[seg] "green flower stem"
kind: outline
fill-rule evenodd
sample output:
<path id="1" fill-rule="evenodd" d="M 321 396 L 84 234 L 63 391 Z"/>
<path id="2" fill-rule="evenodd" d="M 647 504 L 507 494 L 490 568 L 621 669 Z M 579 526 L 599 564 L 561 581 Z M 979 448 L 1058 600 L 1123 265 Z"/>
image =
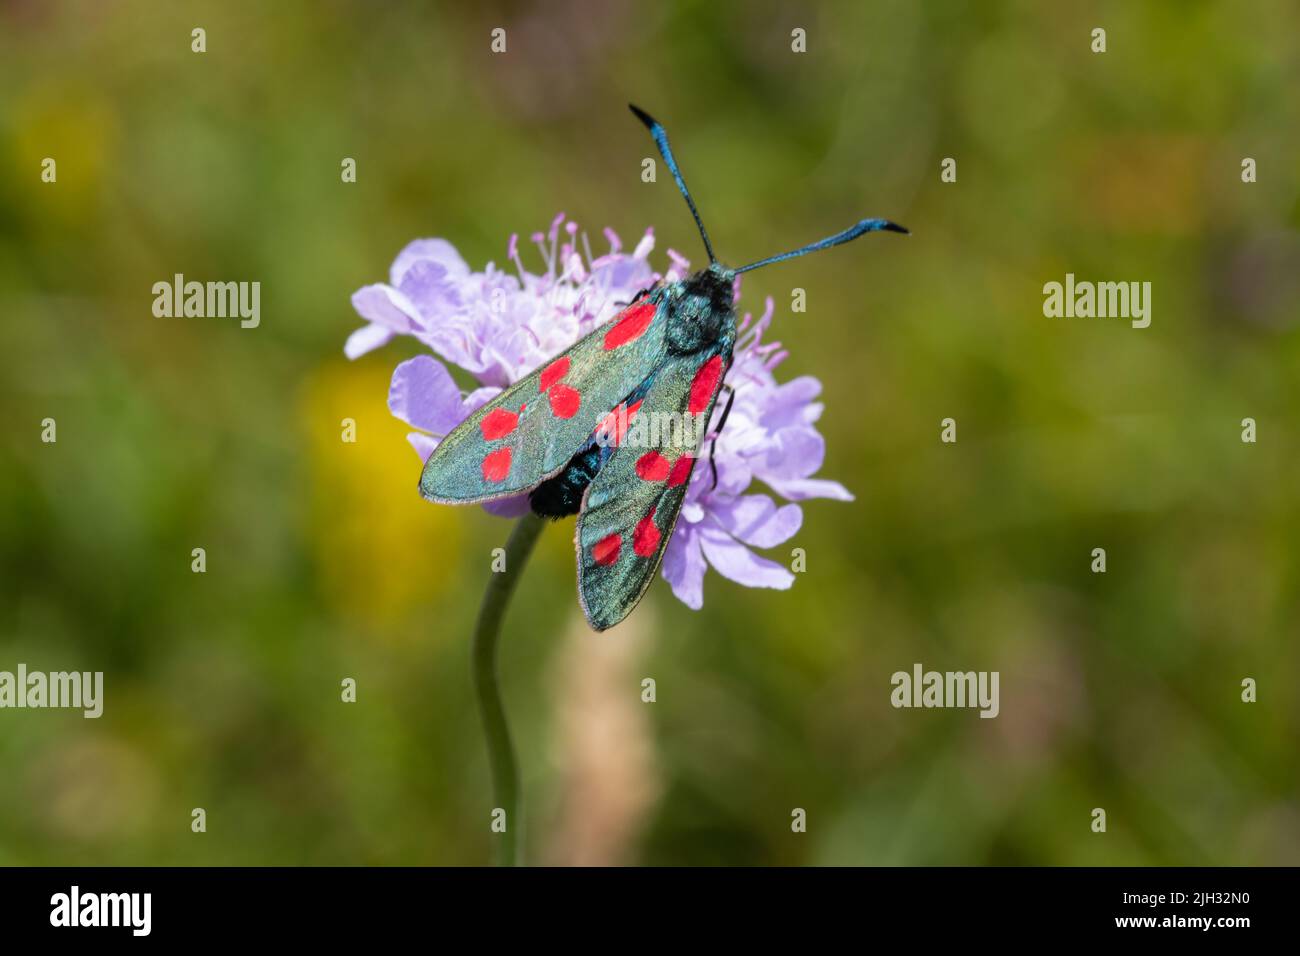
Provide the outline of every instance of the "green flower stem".
<path id="1" fill-rule="evenodd" d="M 544 525 L 544 520 L 530 513 L 520 519 L 513 528 L 505 549 L 505 570 L 492 574 L 486 589 L 476 625 L 472 648 L 472 668 L 476 695 L 485 733 L 496 805 L 506 812 L 506 833 L 496 835 L 496 864 L 500 866 L 518 866 L 521 844 L 520 835 L 522 820 L 519 811 L 519 777 L 516 758 L 501 697 L 498 678 L 497 649 L 502 620 L 508 603 Z"/>

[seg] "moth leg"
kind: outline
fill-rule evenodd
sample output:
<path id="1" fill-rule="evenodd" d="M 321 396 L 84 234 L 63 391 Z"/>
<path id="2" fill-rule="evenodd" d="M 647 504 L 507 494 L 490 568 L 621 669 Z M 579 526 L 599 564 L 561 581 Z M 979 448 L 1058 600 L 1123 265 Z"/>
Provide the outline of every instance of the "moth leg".
<path id="1" fill-rule="evenodd" d="M 718 482 L 718 475 L 714 457 L 716 449 L 716 442 L 725 425 L 734 401 L 735 389 L 725 384 L 721 387 L 728 392 L 728 398 L 710 446 L 710 466 L 712 473 L 712 483 L 710 491 L 716 489 Z"/>

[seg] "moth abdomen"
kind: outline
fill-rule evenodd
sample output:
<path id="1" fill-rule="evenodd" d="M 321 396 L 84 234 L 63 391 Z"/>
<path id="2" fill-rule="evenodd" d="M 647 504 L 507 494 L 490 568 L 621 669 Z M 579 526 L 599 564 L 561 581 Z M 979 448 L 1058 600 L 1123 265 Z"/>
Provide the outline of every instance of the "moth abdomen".
<path id="1" fill-rule="evenodd" d="M 529 494 L 531 510 L 540 517 L 557 519 L 578 513 L 587 487 L 600 471 L 609 450 L 593 442 L 577 452 L 563 470 L 554 477 L 543 482 Z"/>

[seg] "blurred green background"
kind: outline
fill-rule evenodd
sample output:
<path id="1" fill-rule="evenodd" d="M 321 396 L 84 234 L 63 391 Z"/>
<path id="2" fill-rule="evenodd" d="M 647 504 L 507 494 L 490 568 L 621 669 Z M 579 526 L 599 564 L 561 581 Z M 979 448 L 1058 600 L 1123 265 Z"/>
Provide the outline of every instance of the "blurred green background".
<path id="1" fill-rule="evenodd" d="M 0 864 L 477 864 L 489 859 L 491 791 L 467 670 L 470 627 L 505 521 L 417 499 L 418 460 L 384 405 L 392 367 L 419 347 L 401 341 L 351 364 L 342 357 L 354 289 L 383 278 L 407 240 L 444 236 L 478 269 L 563 209 L 596 236 L 608 224 L 629 242 L 653 224 L 660 242 L 701 260 L 692 224 L 669 180 L 639 181 L 650 140 L 624 107 L 632 99 L 665 120 L 722 257 L 746 262 L 879 214 L 911 226 L 911 240 L 875 239 L 754 274 L 741 307 L 776 298 L 774 332 L 792 351 L 779 375 L 816 374 L 825 384 L 826 467 L 858 500 L 808 503 L 798 545 L 809 563 L 791 592 L 751 591 L 709 574 L 703 611 L 690 612 L 659 581 L 626 627 L 601 637 L 585 630 L 575 600 L 570 526 L 549 529 L 506 622 L 503 682 L 523 767 L 530 861 L 671 864 L 1300 864 L 1297 411 L 1300 406 L 1300 9 L 1277 2 L 1017 3 L 439 5 L 353 2 L 4 3 L 0 10 L 0 668 L 105 670 L 107 711 L 97 722 L 68 711 L 0 711 Z M 890 674 L 912 667 L 1001 672 L 1001 714 L 890 708 Z M 262 282 L 262 322 L 153 318 L 151 285 L 174 275 Z M 1042 286 L 1065 276 L 1153 283 L 1153 325 L 1042 316 Z M 506 27 L 508 53 L 490 54 L 489 31 Z M 1108 573 L 1089 573 L 1092 548 L 1107 548 Z M 790 314 L 792 287 L 807 289 L 808 313 Z M 942 418 L 957 419 L 958 443 L 939 443 Z M 207 809 L 208 833 L 190 833 L 191 808 Z M 191 548 L 207 549 L 207 574 L 190 573 Z M 357 419 L 359 442 L 340 442 L 341 418 Z M 358 182 L 340 183 L 341 158 L 357 159 Z M 1108 833 L 1090 832 L 1092 807 L 1107 809 Z M 940 161 L 957 158 L 958 182 L 940 183 Z M 40 182 L 43 157 L 57 158 L 58 183 Z M 358 703 L 340 702 L 342 678 L 358 680 Z M 1246 676 L 1259 681 L 1259 703 L 1239 701 Z M 1240 442 L 1244 416 L 1258 420 L 1258 443 Z M 640 703 L 642 678 L 657 679 L 657 703 Z M 808 833 L 791 833 L 793 807 L 808 811 Z M 1095 26 L 1108 30 L 1108 52 L 1089 51 Z M 193 27 L 207 29 L 207 53 L 190 52 Z M 43 418 L 57 419 L 57 444 L 40 442 Z M 793 28 L 807 30 L 807 54 L 791 53 Z M 1258 161 L 1258 183 L 1240 179 L 1245 156 Z"/>

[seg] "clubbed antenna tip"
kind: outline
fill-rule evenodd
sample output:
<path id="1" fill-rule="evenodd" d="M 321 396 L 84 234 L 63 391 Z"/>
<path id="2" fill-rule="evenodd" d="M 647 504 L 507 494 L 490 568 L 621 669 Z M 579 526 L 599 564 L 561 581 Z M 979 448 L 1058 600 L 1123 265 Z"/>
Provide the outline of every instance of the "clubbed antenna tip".
<path id="1" fill-rule="evenodd" d="M 666 132 L 661 124 L 635 105 L 629 103 L 629 109 L 649 130 L 663 159 L 672 175 L 694 218 L 711 264 L 717 261 L 703 223 L 671 150 Z"/>
<path id="2" fill-rule="evenodd" d="M 628 106 L 631 111 L 646 127 L 652 129 L 658 124 L 650 115 L 638 107 L 634 104 L 629 103 Z"/>

